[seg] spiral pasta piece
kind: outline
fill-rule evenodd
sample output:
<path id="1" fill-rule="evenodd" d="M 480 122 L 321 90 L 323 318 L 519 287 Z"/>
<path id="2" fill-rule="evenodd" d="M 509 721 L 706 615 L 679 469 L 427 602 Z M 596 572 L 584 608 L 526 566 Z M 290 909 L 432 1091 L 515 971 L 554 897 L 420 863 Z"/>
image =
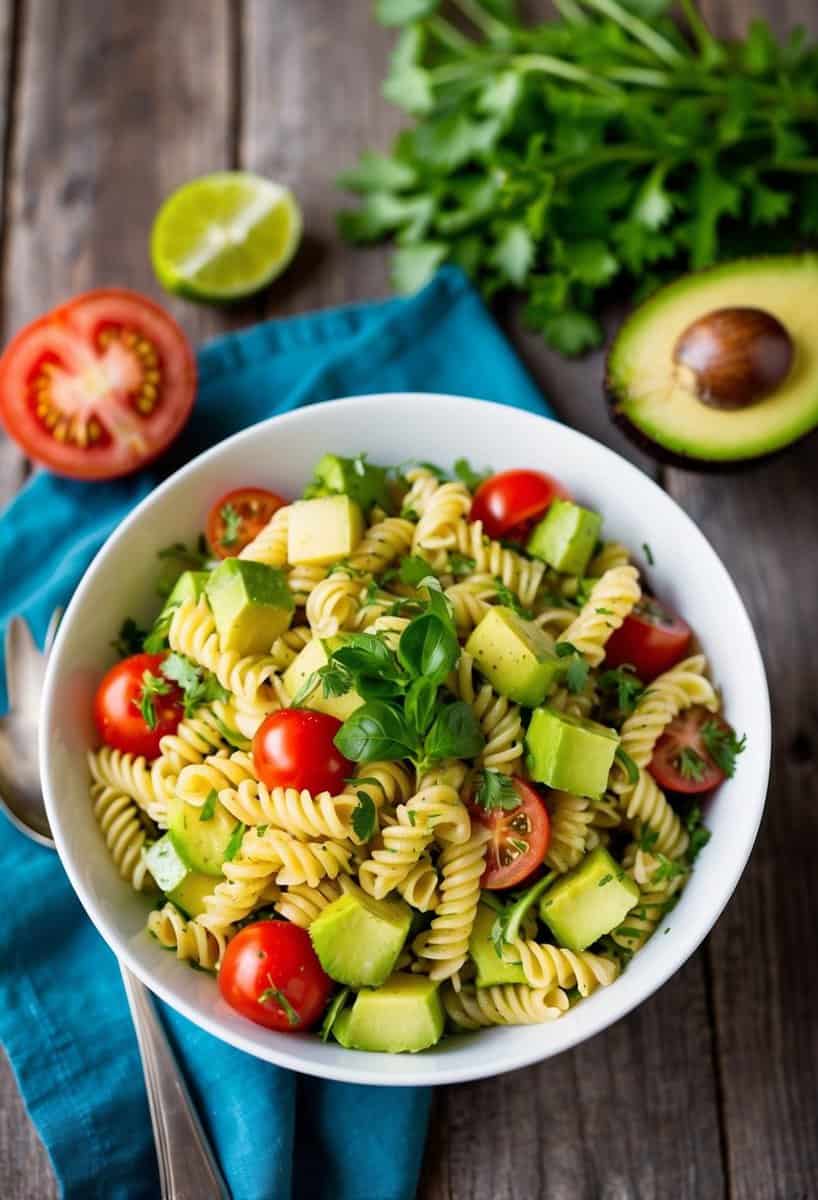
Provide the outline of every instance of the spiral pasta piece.
<path id="1" fill-rule="evenodd" d="M 586 997 L 600 986 L 605 987 L 613 983 L 619 972 L 618 964 L 612 959 L 586 951 L 577 952 L 547 944 L 516 937 L 504 950 L 504 960 L 519 962 L 530 987 L 546 990 L 556 987 L 566 990 L 576 986 L 581 996 Z"/>
<path id="2" fill-rule="evenodd" d="M 147 924 L 148 931 L 164 948 L 175 950 L 177 959 L 191 961 L 203 969 L 215 971 L 221 962 L 227 942 L 234 932 L 230 927 L 216 934 L 194 921 L 188 921 L 172 902 L 167 902 L 162 908 L 151 912 Z"/>
<path id="3" fill-rule="evenodd" d="M 274 711 L 280 706 L 279 696 L 271 682 L 277 672 L 275 659 L 268 655 L 241 656 L 235 651 L 225 651 L 221 649 L 215 623 L 205 597 L 200 597 L 199 601 L 185 600 L 174 612 L 169 631 L 169 641 L 172 649 L 185 655 L 215 675 L 221 685 L 233 694 L 236 706 L 248 711 L 264 713 Z"/>
<path id="4" fill-rule="evenodd" d="M 429 844 L 435 839 L 448 844 L 464 844 L 470 836 L 471 824 L 467 809 L 461 802 L 456 789 L 444 783 L 421 781 L 422 785 L 416 794 L 396 809 L 395 824 L 384 828 L 368 859 L 360 867 L 359 880 L 364 890 L 379 900 L 404 881 Z"/>
<path id="5" fill-rule="evenodd" d="M 167 825 L 167 802 L 163 790 L 159 790 L 151 767 L 143 756 L 137 756 L 104 745 L 95 751 L 89 751 L 87 758 L 91 774 L 95 782 L 125 794 L 152 820 L 163 827 Z"/>
<path id="6" fill-rule="evenodd" d="M 312 631 L 308 625 L 299 625 L 287 630 L 274 641 L 270 651 L 270 657 L 276 661 L 276 670 L 283 671 L 287 669 L 306 645 L 311 641 L 313 636 Z"/>
<path id="7" fill-rule="evenodd" d="M 604 657 L 606 643 L 614 631 L 620 627 L 641 596 L 637 569 L 629 564 L 609 569 L 594 585 L 586 602 L 574 619 L 564 630 L 557 641 L 571 643 L 589 662 L 594 667 L 599 667 Z"/>
<path id="8" fill-rule="evenodd" d="M 444 566 L 448 551 L 456 546 L 458 525 L 469 513 L 473 499 L 465 485 L 459 482 L 448 482 L 440 485 L 430 497 L 414 531 L 412 546 L 413 553 L 423 556 L 435 566 Z"/>
<path id="9" fill-rule="evenodd" d="M 490 601 L 496 594 L 496 585 L 489 576 L 475 576 L 445 588 L 445 594 L 452 607 L 452 612 L 457 630 L 461 637 L 468 635 L 479 623 L 490 607 Z"/>
<path id="10" fill-rule="evenodd" d="M 315 888 L 306 884 L 296 885 L 281 890 L 280 895 L 274 906 L 276 912 L 284 919 L 303 928 L 307 929 L 326 907 L 341 896 L 342 890 L 339 881 L 324 879 Z"/>
<path id="11" fill-rule="evenodd" d="M 508 774 L 514 773 L 519 769 L 523 754 L 523 725 L 519 707 L 495 691 L 488 682 L 484 682 L 476 690 L 474 680 L 473 657 L 463 650 L 450 683 L 457 696 L 471 706 L 485 739 L 485 746 L 476 760 L 478 766 Z"/>
<path id="12" fill-rule="evenodd" d="M 263 563 L 275 567 L 283 567 L 287 562 L 289 518 L 292 507 L 288 505 L 279 509 L 259 533 L 239 554 L 240 558 Z"/>
<path id="13" fill-rule="evenodd" d="M 648 827 L 654 836 L 653 848 L 671 859 L 680 858 L 686 851 L 689 844 L 689 837 L 679 818 L 649 772 L 640 767 L 638 783 L 622 796 L 626 819 L 636 823 L 637 834 Z"/>
<path id="14" fill-rule="evenodd" d="M 250 826 L 271 825 L 303 841 L 327 838 L 342 841 L 352 837 L 352 815 L 359 802 L 354 791 L 333 796 L 328 792 L 313 794 L 306 790 L 279 787 L 270 789 L 254 777 L 244 777 L 233 787 L 226 787 L 218 793 L 220 803 L 238 820 Z"/>
<path id="15" fill-rule="evenodd" d="M 551 707 L 572 716 L 586 719 L 590 717 L 598 701 L 598 696 L 595 681 L 590 675 L 580 692 L 573 693 L 566 687 L 559 687 L 549 695 L 547 703 Z"/>
<path id="16" fill-rule="evenodd" d="M 542 1023 L 559 1018 L 569 1007 L 569 1001 L 564 991 L 559 988 L 548 990 L 532 988 L 525 984 L 500 985 L 484 988 L 464 987 L 458 992 L 449 983 L 442 988 L 441 998 L 448 1016 L 455 1025 L 468 1031 L 495 1025 L 521 1025 Z"/>
<path id="17" fill-rule="evenodd" d="M 243 919 L 254 909 L 273 883 L 279 887 L 305 884 L 316 888 L 324 877 L 334 878 L 351 870 L 352 845 L 332 841 L 309 843 L 299 841 L 283 830 L 262 827 L 250 829 L 245 833 L 237 857 L 223 864 L 224 879 L 204 901 L 206 911 L 196 918 L 199 923 L 215 932 Z"/>
<path id="18" fill-rule="evenodd" d="M 137 891 L 152 889 L 153 881 L 144 861 L 143 851 L 148 834 L 140 818 L 139 810 L 131 797 L 122 791 L 102 783 L 93 783 L 90 791 L 94 814 L 112 859 L 120 874 Z"/>
<path id="19" fill-rule="evenodd" d="M 370 526 L 353 553 L 347 560 L 353 570 L 371 577 L 380 574 L 396 559 L 407 552 L 411 546 L 416 528 L 411 521 L 398 517 L 387 517 Z"/>
<path id="20" fill-rule="evenodd" d="M 461 518 L 454 528 L 454 543 L 451 548 L 474 561 L 474 573 L 479 576 L 487 575 L 498 580 L 518 597 L 525 607 L 532 608 L 545 571 L 545 564 L 538 560 L 531 560 L 493 540 L 484 535 L 482 521 L 471 522 Z"/>
<path id="21" fill-rule="evenodd" d="M 704 655 L 693 655 L 657 677 L 641 695 L 634 710 L 623 723 L 620 732 L 620 746 L 639 768 L 645 767 L 650 763 L 655 747 L 665 728 L 679 713 L 694 705 L 702 705 L 712 711 L 718 710 L 718 698 L 712 685 L 705 675 L 706 661 Z M 610 787 L 617 795 L 624 796 L 633 788 L 621 763 L 615 763 L 611 775 Z"/>
<path id="22" fill-rule="evenodd" d="M 309 597 L 318 585 L 328 577 L 328 568 L 320 565 L 310 564 L 297 564 L 288 569 L 287 576 L 287 584 L 297 607 L 304 607 Z"/>
<path id="23" fill-rule="evenodd" d="M 404 900 L 419 911 L 431 911 L 437 908 L 440 897 L 438 889 L 438 872 L 428 856 L 424 855 L 410 870 L 406 876 L 397 886 L 397 890 Z"/>
<path id="24" fill-rule="evenodd" d="M 577 865 L 586 851 L 589 829 L 593 820 L 593 810 L 588 800 L 563 791 L 555 791 L 548 793 L 548 807 L 550 812 L 551 832 L 549 847 L 545 857 L 546 864 L 552 869 L 564 873 Z"/>
<path id="25" fill-rule="evenodd" d="M 324 638 L 335 636 L 341 629 L 353 628 L 361 603 L 361 599 L 364 588 L 360 578 L 351 577 L 340 570 L 330 575 L 315 587 L 308 597 L 305 610 L 308 623 L 315 635 Z"/>
<path id="26" fill-rule="evenodd" d="M 411 485 L 403 501 L 403 513 L 414 514 L 416 521 L 426 512 L 431 500 L 441 485 L 436 475 L 425 467 L 412 467 L 405 472 L 405 477 Z"/>
<path id="27" fill-rule="evenodd" d="M 439 863 L 441 872 L 440 899 L 430 927 L 415 938 L 412 949 L 420 961 L 426 960 L 429 977 L 438 980 L 449 978 L 459 971 L 468 957 L 469 942 L 480 896 L 480 881 L 485 868 L 485 848 L 492 833 L 486 828 L 476 823 L 467 842 L 460 845 L 449 845 L 441 852 Z"/>
<path id="28" fill-rule="evenodd" d="M 598 578 L 602 576 L 609 570 L 626 565 L 630 562 L 630 554 L 627 548 L 622 543 L 615 541 L 606 541 L 601 548 L 592 558 L 587 567 L 586 575 L 591 578 Z"/>
<path id="29" fill-rule="evenodd" d="M 237 731 L 236 712 L 233 704 L 216 701 L 207 706 L 200 707 L 192 717 L 186 718 L 179 724 L 175 733 L 163 736 L 160 742 L 160 756 L 153 764 L 154 768 L 160 767 L 160 775 L 176 776 L 187 764 L 201 762 L 208 755 L 226 745 L 225 731 Z"/>
<path id="30" fill-rule="evenodd" d="M 685 873 L 662 874 L 662 861 L 654 855 L 646 853 L 633 844 L 625 852 L 624 861 L 629 874 L 634 878 L 640 889 L 640 900 L 611 935 L 613 941 L 624 950 L 634 953 L 643 947 L 665 915 L 685 881 Z"/>
<path id="31" fill-rule="evenodd" d="M 233 788 L 246 781 L 255 781 L 255 769 L 251 755 L 244 751 L 236 751 L 229 755 L 223 752 L 219 754 L 208 756 L 202 763 L 188 765 L 180 772 L 176 785 L 176 795 L 187 803 L 199 807 L 203 805 L 211 792 L 221 793 L 222 789 Z"/>

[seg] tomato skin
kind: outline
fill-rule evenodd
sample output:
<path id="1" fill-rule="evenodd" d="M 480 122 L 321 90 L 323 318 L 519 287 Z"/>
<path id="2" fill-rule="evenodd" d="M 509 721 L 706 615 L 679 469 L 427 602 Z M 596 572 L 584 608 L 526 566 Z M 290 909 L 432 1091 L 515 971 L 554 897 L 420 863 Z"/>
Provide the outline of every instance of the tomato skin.
<path id="1" fill-rule="evenodd" d="M 570 499 L 570 494 L 558 481 L 548 474 L 531 470 L 509 470 L 492 476 L 480 485 L 475 494 L 470 515 L 472 521 L 481 520 L 485 532 L 491 539 L 502 538 L 523 542 L 531 526 L 544 514 L 554 498 Z"/>
<path id="2" fill-rule="evenodd" d="M 515 775 L 513 782 L 522 803 L 514 810 L 493 809 L 488 811 L 475 803 L 469 805 L 472 816 L 492 832 L 492 838 L 488 844 L 485 871 L 480 882 L 481 889 L 498 890 L 512 887 L 526 879 L 541 866 L 550 843 L 550 820 L 544 801 L 535 787 Z M 512 839 L 528 842 L 528 849 L 506 863 L 501 862 L 501 854 Z"/>
<path id="3" fill-rule="evenodd" d="M 732 732 L 732 728 L 721 716 L 712 713 L 702 706 L 695 706 L 679 714 L 666 728 L 656 745 L 648 770 L 663 790 L 689 795 L 695 795 L 712 791 L 722 783 L 727 776 L 710 754 L 701 733 L 702 727 L 710 721 Z M 677 757 L 683 749 L 693 749 L 702 761 L 702 778 L 691 779 L 682 774 L 677 765 Z"/>
<path id="4" fill-rule="evenodd" d="M 288 922 L 264 920 L 246 926 L 228 943 L 218 976 L 221 995 L 229 1005 L 250 1021 L 280 1032 L 302 1032 L 314 1026 L 323 1013 L 334 985 L 322 968 L 305 930 Z M 289 1011 L 272 996 L 260 999 L 268 989 L 276 989 L 282 993 L 294 1012 Z"/>
<path id="5" fill-rule="evenodd" d="M 642 600 L 625 619 L 621 627 L 613 632 L 606 645 L 605 662 L 610 668 L 628 664 L 634 667 L 636 673 L 643 682 L 648 683 L 683 659 L 691 642 L 692 630 L 683 619 L 653 597 Z"/>
<path id="6" fill-rule="evenodd" d="M 253 757 L 257 774 L 267 788 L 288 787 L 307 790 L 314 794 L 325 791 L 338 795 L 343 789 L 343 781 L 354 773 L 354 765 L 339 752 L 333 740 L 343 723 L 332 716 L 307 709 L 290 708 L 281 710 L 268 716 L 257 730 L 253 740 Z"/>
<path id="7" fill-rule="evenodd" d="M 175 684 L 170 684 L 168 692 L 154 695 L 154 708 L 157 718 L 155 728 L 151 729 L 145 721 L 139 709 L 144 672 L 160 675 L 159 667 L 167 655 L 142 653 L 124 659 L 109 670 L 103 678 L 97 690 L 94 702 L 94 718 L 101 738 L 108 745 L 123 752 L 152 759 L 158 756 L 160 739 L 167 734 L 174 734 L 184 715 L 182 692 Z"/>
<path id="8" fill-rule="evenodd" d="M 286 500 L 276 493 L 260 488 L 240 488 L 229 492 L 222 496 L 211 509 L 207 522 L 207 541 L 214 555 L 220 558 L 236 556 L 250 543 L 278 510 L 287 504 Z M 225 506 L 230 506 L 239 514 L 240 524 L 234 540 L 225 543 L 226 523 L 222 513 Z"/>
<path id="9" fill-rule="evenodd" d="M 190 344 L 176 321 L 150 298 L 124 288 L 105 288 L 83 293 L 47 312 L 19 331 L 0 356 L 0 421 L 29 457 L 59 474 L 86 480 L 115 478 L 139 469 L 161 455 L 188 420 L 195 396 L 196 364 Z M 40 387 L 52 408 L 53 419 L 69 436 L 56 437 L 39 413 Z M 119 338 L 126 333 L 143 340 L 154 358 L 148 362 Z M 86 432 L 84 443 L 70 435 L 70 417 Z M 96 418 L 100 431 L 96 441 L 87 437 L 92 419 Z M 101 340 L 112 329 L 119 332 L 104 346 Z M 145 412 L 137 404 L 142 398 L 151 407 Z M 99 378 L 109 385 L 99 390 Z M 93 387 L 82 381 L 94 377 Z"/>

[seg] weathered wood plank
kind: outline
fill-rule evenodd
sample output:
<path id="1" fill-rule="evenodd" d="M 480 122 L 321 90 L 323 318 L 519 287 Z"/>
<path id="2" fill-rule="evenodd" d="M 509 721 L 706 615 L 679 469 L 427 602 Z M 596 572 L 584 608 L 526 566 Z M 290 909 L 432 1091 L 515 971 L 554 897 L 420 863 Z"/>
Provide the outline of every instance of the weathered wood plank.
<path id="1" fill-rule="evenodd" d="M 78 0 L 63 4 L 33 0 L 24 5 L 19 50 L 18 83 L 12 104 L 6 102 L 4 75 L 9 65 L 11 0 L 0 0 L 0 90 L 4 97 L 1 120 L 14 113 L 8 181 L 3 286 L 4 333 L 6 337 L 44 309 L 79 290 L 108 283 L 135 287 L 169 303 L 154 280 L 148 255 L 148 234 L 155 211 L 167 192 L 190 176 L 231 165 L 234 157 L 231 111 L 235 7 L 227 0 L 194 6 L 167 5 L 160 0 Z M 47 1158 L 22 1107 L 5 1059 L 0 1063 L 0 1172 L 3 1200 L 50 1200 L 57 1193 Z M 190 335 L 197 340 L 229 324 L 221 314 L 181 302 L 170 305 Z M 13 451 L 0 446 L 0 502 L 19 485 L 21 458 Z"/>
<path id="2" fill-rule="evenodd" d="M 746 875 L 706 947 L 710 963 L 730 1195 L 738 1200 L 756 1197 L 796 1197 L 813 1195 L 818 1179 L 818 1113 L 813 1085 L 818 1075 L 818 965 L 815 958 L 818 900 L 818 709 L 815 704 L 818 652 L 811 630 L 815 611 L 815 531 L 818 526 L 818 499 L 814 484 L 818 443 L 814 438 L 776 460 L 740 475 L 720 478 L 677 471 L 667 472 L 667 486 L 713 542 L 734 577 L 758 633 L 769 676 L 775 733 L 773 772 L 766 819 Z M 736 0 L 728 6 L 709 0 L 702 5 L 716 32 L 732 36 L 762 13 L 781 35 L 799 22 L 818 33 L 818 9 L 795 0 Z"/>
<path id="3" fill-rule="evenodd" d="M 13 131 L 14 91 L 19 40 L 19 23 L 14 0 L 1 0 L 0 7 L 0 102 L 0 264 L 4 259 L 6 247 L 8 169 L 11 153 Z M 24 478 L 26 466 L 24 458 L 4 432 L 0 431 L 0 506 L 4 505 L 18 489 Z M 0 325 L 5 326 L 4 314 L 0 319 Z"/>

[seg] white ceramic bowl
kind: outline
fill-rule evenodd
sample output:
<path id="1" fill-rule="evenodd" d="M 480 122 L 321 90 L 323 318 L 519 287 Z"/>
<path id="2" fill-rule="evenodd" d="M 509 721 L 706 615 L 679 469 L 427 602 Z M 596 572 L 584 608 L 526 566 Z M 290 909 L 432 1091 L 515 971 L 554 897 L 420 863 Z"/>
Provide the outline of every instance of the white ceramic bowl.
<path id="1" fill-rule="evenodd" d="M 225 441 L 186 466 L 149 496 L 109 539 L 88 570 L 65 615 L 49 665 L 41 725 L 41 767 L 49 816 L 64 867 L 91 920 L 116 954 L 159 996 L 213 1035 L 266 1060 L 312 1074 L 348 1081 L 388 1085 L 441 1084 L 486 1077 L 541 1060 L 578 1044 L 619 1019 L 671 978 L 703 940 L 732 894 L 750 854 L 763 809 L 769 767 L 770 719 L 767 685 L 756 639 L 737 591 L 713 549 L 683 511 L 645 475 L 611 451 L 567 427 L 515 409 L 451 396 L 398 394 L 365 396 L 310 407 L 261 423 Z M 648 542 L 656 559 L 649 572 L 657 594 L 682 613 L 700 635 L 731 722 L 749 738 L 735 777 L 724 785 L 706 811 L 713 838 L 702 853 L 681 901 L 661 928 L 613 986 L 596 992 L 554 1024 L 488 1030 L 445 1040 L 438 1047 L 415 1056 L 356 1053 L 307 1035 L 274 1034 L 241 1018 L 222 1002 L 213 979 L 178 962 L 144 931 L 149 903 L 126 887 L 110 861 L 89 805 L 86 751 L 94 742 L 91 708 L 95 686 L 113 658 L 110 644 L 126 614 L 146 623 L 155 613 L 156 550 L 172 541 L 194 539 L 214 498 L 242 484 L 268 486 L 286 495 L 297 495 L 323 451 L 352 455 L 364 449 L 374 462 L 397 463 L 414 457 L 448 465 L 463 454 L 478 466 L 542 468 L 559 476 L 579 501 L 604 513 L 605 532 L 637 550 Z"/>

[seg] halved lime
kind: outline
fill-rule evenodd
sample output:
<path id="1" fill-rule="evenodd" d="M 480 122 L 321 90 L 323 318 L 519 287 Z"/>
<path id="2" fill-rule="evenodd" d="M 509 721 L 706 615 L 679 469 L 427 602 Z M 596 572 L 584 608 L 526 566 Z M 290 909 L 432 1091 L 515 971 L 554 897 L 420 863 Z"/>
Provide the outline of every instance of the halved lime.
<path id="1" fill-rule="evenodd" d="M 168 291 L 194 299 L 225 302 L 243 298 L 266 286 L 285 269 L 299 245 L 302 227 L 301 213 L 291 192 L 282 185 L 248 172 L 218 172 L 189 181 L 170 195 L 160 207 L 151 232 L 151 259 L 160 284 Z"/>

